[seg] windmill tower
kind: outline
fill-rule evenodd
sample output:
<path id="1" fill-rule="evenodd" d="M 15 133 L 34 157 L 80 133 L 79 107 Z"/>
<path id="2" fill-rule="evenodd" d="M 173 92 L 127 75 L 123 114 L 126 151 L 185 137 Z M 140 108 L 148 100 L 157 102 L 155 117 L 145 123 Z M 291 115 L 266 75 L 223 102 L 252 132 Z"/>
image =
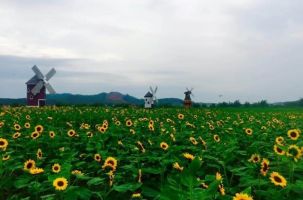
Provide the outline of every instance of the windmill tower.
<path id="1" fill-rule="evenodd" d="M 144 107 L 146 108 L 150 108 L 154 107 L 154 106 L 157 101 L 156 94 L 158 87 L 156 86 L 154 90 L 150 85 L 149 89 L 150 87 L 150 91 L 148 91 L 144 97 L 145 104 Z"/>
<path id="2" fill-rule="evenodd" d="M 53 68 L 44 76 L 36 65 L 35 64 L 32 68 L 35 74 L 30 80 L 26 82 L 27 88 L 27 105 L 30 106 L 42 106 L 46 105 L 46 88 L 50 94 L 55 94 L 55 90 L 52 87 L 48 82 L 54 75 L 56 72 L 54 68 Z"/>
<path id="3" fill-rule="evenodd" d="M 193 88 L 190 89 L 190 91 L 187 87 L 186 90 L 184 93 L 185 94 L 184 105 L 186 108 L 190 108 L 192 105 L 191 95 L 192 96 L 194 96 L 192 92 Z"/>

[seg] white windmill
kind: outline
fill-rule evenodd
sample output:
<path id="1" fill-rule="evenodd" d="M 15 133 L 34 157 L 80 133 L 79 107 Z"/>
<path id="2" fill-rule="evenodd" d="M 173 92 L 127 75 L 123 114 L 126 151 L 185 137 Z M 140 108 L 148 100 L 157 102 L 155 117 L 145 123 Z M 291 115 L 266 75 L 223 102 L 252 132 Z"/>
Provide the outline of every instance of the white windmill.
<path id="1" fill-rule="evenodd" d="M 55 75 L 56 71 L 53 67 L 45 76 L 44 76 L 40 70 L 35 64 L 32 68 L 35 74 L 30 80 L 26 82 L 27 88 L 27 105 L 30 106 L 44 106 L 46 103 L 46 88 L 50 94 L 54 94 L 56 93 L 52 86 L 50 85 L 48 81 Z"/>
<path id="2" fill-rule="evenodd" d="M 155 103 L 159 102 L 158 101 L 156 95 L 156 94 L 158 87 L 156 86 L 154 90 L 151 86 L 149 87 L 150 91 L 148 91 L 144 97 L 145 104 L 144 107 L 146 108 L 150 108 L 154 107 Z"/>

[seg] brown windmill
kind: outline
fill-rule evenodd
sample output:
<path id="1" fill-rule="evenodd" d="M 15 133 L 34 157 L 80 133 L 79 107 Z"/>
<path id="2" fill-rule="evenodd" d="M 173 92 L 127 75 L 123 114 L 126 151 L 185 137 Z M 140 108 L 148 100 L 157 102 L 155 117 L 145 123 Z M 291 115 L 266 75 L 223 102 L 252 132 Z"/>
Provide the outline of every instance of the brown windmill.
<path id="1" fill-rule="evenodd" d="M 184 105 L 186 108 L 190 108 L 192 105 L 191 95 L 192 96 L 194 96 L 192 92 L 193 88 L 190 89 L 190 91 L 187 87 L 186 90 L 184 93 L 185 94 Z"/>
<path id="2" fill-rule="evenodd" d="M 44 106 L 46 103 L 46 89 L 48 90 L 50 94 L 55 94 L 55 91 L 48 81 L 53 77 L 56 72 L 54 68 L 52 69 L 44 76 L 40 70 L 35 64 L 32 68 L 35 74 L 30 80 L 26 82 L 27 88 L 27 105 L 30 106 Z"/>

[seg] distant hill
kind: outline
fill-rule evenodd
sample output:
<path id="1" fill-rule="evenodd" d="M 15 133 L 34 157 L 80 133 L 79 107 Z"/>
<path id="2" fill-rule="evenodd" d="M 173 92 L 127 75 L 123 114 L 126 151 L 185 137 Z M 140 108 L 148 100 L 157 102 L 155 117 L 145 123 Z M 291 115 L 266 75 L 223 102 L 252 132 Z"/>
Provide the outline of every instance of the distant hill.
<path id="1" fill-rule="evenodd" d="M 68 94 L 70 93 L 57 94 L 53 94 L 47 95 L 47 105 L 75 105 L 86 104 L 91 105 L 95 104 L 118 105 L 124 104 L 131 105 L 143 105 L 145 100 L 131 96 L 127 94 L 122 94 L 118 92 L 113 92 L 107 93 L 103 92 L 103 93 L 92 95 Z M 26 98 L 14 99 L 4 98 L 0 98 L 0 105 L 12 105 L 16 104 L 21 105 L 26 105 Z M 183 104 L 183 100 L 176 98 L 163 98 L 158 101 L 159 105 L 167 105 L 180 106 Z"/>

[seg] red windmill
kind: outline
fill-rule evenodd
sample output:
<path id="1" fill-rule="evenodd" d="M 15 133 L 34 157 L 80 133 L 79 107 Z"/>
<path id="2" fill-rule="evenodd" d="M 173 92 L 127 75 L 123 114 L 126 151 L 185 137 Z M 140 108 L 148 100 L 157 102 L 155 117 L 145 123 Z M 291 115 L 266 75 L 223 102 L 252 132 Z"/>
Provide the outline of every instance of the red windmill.
<path id="1" fill-rule="evenodd" d="M 44 76 L 36 65 L 35 64 L 32 68 L 35 74 L 30 80 L 26 82 L 27 88 L 27 105 L 30 106 L 44 106 L 46 103 L 46 89 L 48 90 L 50 94 L 55 94 L 55 90 L 52 87 L 48 82 L 54 75 L 56 72 L 54 68 L 53 68 Z"/>
<path id="2" fill-rule="evenodd" d="M 186 108 L 190 108 L 192 105 L 191 95 L 192 96 L 194 96 L 192 92 L 193 88 L 190 89 L 190 91 L 187 87 L 186 90 L 184 93 L 185 94 L 184 105 Z"/>

